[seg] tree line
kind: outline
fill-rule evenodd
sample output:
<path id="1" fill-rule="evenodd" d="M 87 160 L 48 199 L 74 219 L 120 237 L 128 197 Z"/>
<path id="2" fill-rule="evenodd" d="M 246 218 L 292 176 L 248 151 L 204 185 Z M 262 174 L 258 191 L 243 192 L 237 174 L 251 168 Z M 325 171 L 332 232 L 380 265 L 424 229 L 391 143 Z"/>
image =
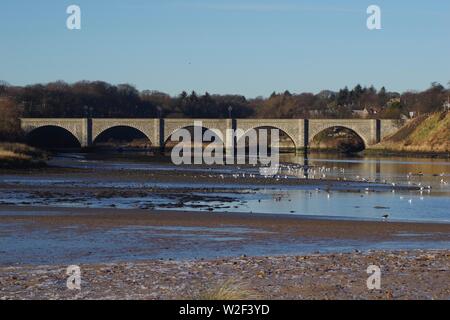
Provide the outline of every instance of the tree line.
<path id="1" fill-rule="evenodd" d="M 171 96 L 163 92 L 146 90 L 140 91 L 130 84 L 113 85 L 102 81 L 81 81 L 71 84 L 60 81 L 44 84 L 37 84 L 20 87 L 10 85 L 2 80 L 0 84 L 0 110 L 2 117 L 0 124 L 0 139 L 5 139 L 18 129 L 18 117 L 58 117 L 151 118 L 159 117 L 174 118 L 228 118 L 231 114 L 233 118 L 344 118 L 360 117 L 361 113 L 356 111 L 367 110 L 366 117 L 387 118 L 399 118 L 412 112 L 419 114 L 439 111 L 450 95 L 450 89 L 438 83 L 432 83 L 430 87 L 423 91 L 409 91 L 402 93 L 388 91 L 383 87 L 379 89 L 358 85 L 351 89 L 346 87 L 338 91 L 324 90 L 316 94 L 310 93 L 273 92 L 268 98 L 258 97 L 249 99 L 241 95 L 220 95 L 207 93 L 183 92 L 176 96 Z"/>

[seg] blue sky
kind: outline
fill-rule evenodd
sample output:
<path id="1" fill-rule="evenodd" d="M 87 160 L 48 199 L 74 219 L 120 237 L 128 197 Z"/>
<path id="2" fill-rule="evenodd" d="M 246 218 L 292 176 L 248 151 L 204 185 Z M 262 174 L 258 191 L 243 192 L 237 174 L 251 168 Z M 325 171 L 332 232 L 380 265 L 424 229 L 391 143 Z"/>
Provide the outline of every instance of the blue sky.
<path id="1" fill-rule="evenodd" d="M 21 85 L 58 80 L 74 82 L 82 79 L 134 84 L 139 90 L 150 89 L 176 94 L 183 90 L 216 93 L 239 93 L 250 97 L 270 95 L 271 91 L 317 92 L 323 89 L 336 89 L 346 86 L 352 87 L 358 83 L 379 87 L 384 85 L 391 90 L 425 89 L 435 80 L 445 85 L 450 79 L 450 1 L 438 0 L 417 1 L 395 0 L 327 0 L 323 1 L 257 0 L 74 0 L 2 0 L 0 6 L 0 79 L 16 85 Z M 82 30 L 70 31 L 66 28 L 66 8 L 72 4 L 80 5 L 82 12 Z M 372 4 L 380 5 L 382 12 L 382 30 L 370 31 L 366 28 L 367 7 Z"/>

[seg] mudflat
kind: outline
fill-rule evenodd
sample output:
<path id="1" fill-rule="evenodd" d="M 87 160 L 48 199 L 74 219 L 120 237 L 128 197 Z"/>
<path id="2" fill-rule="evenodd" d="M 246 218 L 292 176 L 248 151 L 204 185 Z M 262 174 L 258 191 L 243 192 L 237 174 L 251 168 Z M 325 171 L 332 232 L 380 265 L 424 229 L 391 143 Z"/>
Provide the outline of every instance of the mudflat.
<path id="1" fill-rule="evenodd" d="M 221 227 L 243 227 L 263 231 L 254 235 L 254 237 L 262 237 L 279 238 L 288 237 L 350 239 L 357 240 L 368 239 L 382 241 L 380 240 L 397 239 L 398 234 L 402 234 L 402 239 L 410 239 L 450 241 L 450 224 L 442 223 L 428 223 L 344 220 L 321 218 L 314 218 L 297 215 L 288 215 L 278 214 L 198 212 L 188 211 L 123 209 L 43 207 L 11 206 L 0 206 L 0 223 L 29 222 L 28 228 L 57 228 L 67 226 L 79 226 L 85 230 L 100 228 L 110 228 L 127 226 L 202 227 L 208 228 Z"/>

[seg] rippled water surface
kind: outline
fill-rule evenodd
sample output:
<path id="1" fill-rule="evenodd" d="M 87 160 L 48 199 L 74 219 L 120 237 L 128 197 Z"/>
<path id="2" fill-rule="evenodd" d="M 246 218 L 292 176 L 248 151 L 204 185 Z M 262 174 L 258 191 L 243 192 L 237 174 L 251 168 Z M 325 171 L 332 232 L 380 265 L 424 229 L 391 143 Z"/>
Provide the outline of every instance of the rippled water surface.
<path id="1" fill-rule="evenodd" d="M 192 201 L 184 199 L 180 208 L 180 198 L 158 194 L 127 197 L 115 196 L 106 198 L 75 195 L 69 195 L 61 199 L 42 199 L 31 195 L 26 191 L 21 192 L 5 190 L 1 191 L 1 203 L 25 205 L 48 205 L 82 207 L 95 207 L 140 208 L 147 207 L 163 209 L 180 209 L 237 212 L 248 212 L 294 214 L 351 219 L 373 219 L 378 220 L 388 214 L 389 219 L 407 221 L 419 221 L 450 222 L 450 161 L 446 159 L 399 157 L 349 157 L 326 154 L 312 154 L 306 162 L 303 156 L 282 155 L 283 171 L 280 175 L 280 185 L 252 186 L 241 182 L 259 171 L 256 167 L 219 166 L 208 168 L 201 166 L 175 167 L 168 162 L 151 160 L 143 161 L 142 156 L 124 155 L 117 159 L 87 156 L 80 154 L 55 157 L 51 164 L 61 166 L 83 168 L 94 168 L 98 170 L 119 170 L 170 171 L 180 175 L 187 170 L 205 174 L 216 174 L 235 175 L 235 183 L 227 185 L 219 181 L 209 183 L 208 187 L 221 188 L 220 192 L 214 193 L 190 192 L 199 198 Z M 191 181 L 172 183 L 165 183 L 119 180 L 106 176 L 101 179 L 95 178 L 91 180 L 68 176 L 44 178 L 40 176 L 4 175 L 0 177 L 0 183 L 29 187 L 33 190 L 41 187 L 68 188 L 99 188 L 123 190 L 142 189 L 157 187 L 170 189 L 179 188 L 188 190 L 196 185 Z M 321 183 L 304 185 L 283 185 L 283 179 L 299 179 L 294 170 L 306 164 L 310 167 L 308 179 L 342 179 L 359 181 L 356 183 L 350 183 L 343 188 L 328 190 Z M 415 186 L 424 190 L 415 190 L 393 191 L 391 185 Z M 224 202 L 220 197 L 228 199 Z"/>

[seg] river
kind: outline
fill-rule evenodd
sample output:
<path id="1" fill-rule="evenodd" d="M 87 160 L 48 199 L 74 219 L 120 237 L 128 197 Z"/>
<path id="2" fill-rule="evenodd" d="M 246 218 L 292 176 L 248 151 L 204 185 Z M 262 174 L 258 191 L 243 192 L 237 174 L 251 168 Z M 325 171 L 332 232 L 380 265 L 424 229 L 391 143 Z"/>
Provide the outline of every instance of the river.
<path id="1" fill-rule="evenodd" d="M 281 158 L 283 168 L 277 185 L 251 185 L 251 178 L 258 174 L 257 167 L 221 166 L 210 167 L 200 166 L 173 166 L 167 158 L 154 158 L 145 155 L 129 153 L 117 156 L 80 154 L 61 154 L 53 158 L 49 164 L 57 166 L 93 170 L 106 173 L 92 179 L 74 176 L 69 173 L 63 176 L 0 175 L 0 183 L 24 187 L 20 192 L 3 189 L 0 193 L 3 202 L 10 204 L 72 206 L 101 208 L 113 206 L 119 208 L 139 208 L 144 203 L 150 203 L 158 209 L 172 209 L 171 203 L 176 204 L 179 209 L 202 210 L 221 212 L 249 212 L 279 214 L 295 214 L 307 216 L 329 217 L 341 219 L 370 220 L 378 220 L 383 216 L 388 215 L 390 220 L 450 223 L 450 159 L 400 157 L 362 156 L 351 157 L 342 155 L 313 153 L 306 162 L 310 168 L 308 178 L 313 182 L 306 184 L 296 184 L 291 181 L 300 181 L 298 170 L 306 163 L 303 155 L 284 154 Z M 204 185 L 213 188 L 210 192 L 193 191 L 194 199 L 185 198 L 181 207 L 177 198 L 170 199 L 159 194 L 152 194 L 121 197 L 77 197 L 76 202 L 69 196 L 65 200 L 61 198 L 43 201 L 41 197 L 35 195 L 31 197 L 28 191 L 45 188 L 70 188 L 141 189 L 156 187 L 175 189 L 191 188 L 197 183 L 189 179 L 174 182 L 142 181 L 137 182 L 132 179 L 117 179 L 105 172 L 125 172 L 129 171 L 158 172 L 172 172 L 179 176 L 188 171 L 203 175 L 221 174 L 235 177 L 232 184 L 224 184 L 214 179 Z M 336 186 L 332 190 L 324 188 L 320 182 L 328 179 L 337 179 L 351 181 L 343 187 Z M 420 190 L 393 190 L 392 186 L 415 186 Z M 226 202 L 221 202 L 221 197 L 226 198 Z M 282 181 L 290 181 L 285 185 Z"/>
<path id="2" fill-rule="evenodd" d="M 300 155 L 282 154 L 281 171 L 273 178 L 267 179 L 259 176 L 259 168 L 252 166 L 174 166 L 167 157 L 156 157 L 137 153 L 101 154 L 66 153 L 57 155 L 49 162 L 50 168 L 25 172 L 4 172 L 0 177 L 0 265 L 130 261 L 152 259 L 188 259 L 238 256 L 243 254 L 256 256 L 267 255 L 300 254 L 315 252 L 348 252 L 353 250 L 450 249 L 449 235 L 450 211 L 450 161 L 446 159 L 398 157 L 360 156 L 353 157 L 311 153 L 307 159 Z"/>

